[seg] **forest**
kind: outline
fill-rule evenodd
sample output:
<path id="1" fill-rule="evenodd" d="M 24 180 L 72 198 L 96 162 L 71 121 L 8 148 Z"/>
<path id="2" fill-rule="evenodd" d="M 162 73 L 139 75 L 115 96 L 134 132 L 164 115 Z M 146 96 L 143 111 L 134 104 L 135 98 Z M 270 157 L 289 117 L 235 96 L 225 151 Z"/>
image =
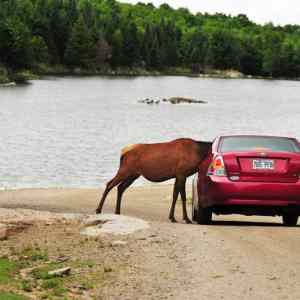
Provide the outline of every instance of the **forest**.
<path id="1" fill-rule="evenodd" d="M 236 70 L 246 75 L 293 78 L 300 77 L 300 25 L 275 26 L 271 23 L 263 25 L 256 24 L 243 14 L 235 16 L 203 13 L 192 14 L 186 8 L 174 9 L 166 4 L 156 7 L 151 4 L 139 3 L 135 5 L 120 3 L 113 0 L 0 0 L 0 67 L 11 72 L 18 70 L 45 70 L 54 66 L 60 66 L 72 69 L 79 68 L 92 71 L 111 70 L 118 68 L 138 68 L 148 70 L 166 70 L 172 68 L 186 68 L 192 73 L 202 73 L 211 70 Z"/>

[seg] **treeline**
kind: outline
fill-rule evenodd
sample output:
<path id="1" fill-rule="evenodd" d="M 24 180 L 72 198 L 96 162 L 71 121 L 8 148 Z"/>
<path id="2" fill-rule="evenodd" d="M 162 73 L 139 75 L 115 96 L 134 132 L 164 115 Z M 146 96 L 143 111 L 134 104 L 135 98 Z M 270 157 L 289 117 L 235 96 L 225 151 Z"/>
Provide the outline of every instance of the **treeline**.
<path id="1" fill-rule="evenodd" d="M 214 69 L 222 70 L 233 69 L 251 75 L 294 77 L 300 77 L 300 25 L 275 26 L 270 23 L 263 26 L 253 23 L 244 14 L 233 17 L 220 14 L 211 15 L 199 13 L 193 16 L 187 9 L 174 9 L 165 4 L 156 9 L 152 4 L 140 3 L 136 5 L 122 4 L 112 0 L 0 0 L 0 64 L 14 70 L 36 68 L 42 65 L 62 65 L 71 68 L 79 67 L 84 69 L 95 70 L 120 67 L 139 68 L 162 70 L 166 68 L 179 67 L 189 68 L 196 73 Z"/>

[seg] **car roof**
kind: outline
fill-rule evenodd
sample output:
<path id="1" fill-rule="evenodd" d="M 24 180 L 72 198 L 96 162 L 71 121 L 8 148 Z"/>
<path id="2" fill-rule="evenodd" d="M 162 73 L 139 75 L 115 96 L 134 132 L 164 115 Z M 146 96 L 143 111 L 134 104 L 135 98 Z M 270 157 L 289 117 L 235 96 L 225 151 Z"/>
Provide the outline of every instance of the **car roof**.
<path id="1" fill-rule="evenodd" d="M 229 137 L 258 137 L 275 138 L 281 138 L 297 140 L 295 137 L 285 136 L 266 135 L 252 134 L 233 134 L 229 135 L 221 135 L 216 138 L 219 139 Z"/>
<path id="2" fill-rule="evenodd" d="M 215 140 L 214 139 L 213 147 L 213 151 L 217 151 L 218 148 L 222 139 L 229 137 L 258 137 L 275 138 L 281 138 L 294 140 L 295 142 L 300 144 L 300 141 L 297 139 L 293 137 L 282 136 L 268 135 L 250 134 L 232 134 L 230 135 L 221 135 L 217 136 Z"/>

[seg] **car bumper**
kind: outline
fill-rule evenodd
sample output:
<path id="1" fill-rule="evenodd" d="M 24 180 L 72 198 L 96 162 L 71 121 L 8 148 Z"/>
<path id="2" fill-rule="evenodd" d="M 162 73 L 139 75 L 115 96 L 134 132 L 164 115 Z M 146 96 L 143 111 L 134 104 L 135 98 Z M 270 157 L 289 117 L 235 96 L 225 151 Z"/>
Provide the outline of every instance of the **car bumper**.
<path id="1" fill-rule="evenodd" d="M 300 179 L 295 183 L 260 182 L 235 182 L 230 180 L 226 177 L 208 176 L 205 181 L 202 187 L 199 186 L 201 206 L 205 207 L 218 205 L 239 206 L 237 205 L 256 206 L 300 206 Z"/>

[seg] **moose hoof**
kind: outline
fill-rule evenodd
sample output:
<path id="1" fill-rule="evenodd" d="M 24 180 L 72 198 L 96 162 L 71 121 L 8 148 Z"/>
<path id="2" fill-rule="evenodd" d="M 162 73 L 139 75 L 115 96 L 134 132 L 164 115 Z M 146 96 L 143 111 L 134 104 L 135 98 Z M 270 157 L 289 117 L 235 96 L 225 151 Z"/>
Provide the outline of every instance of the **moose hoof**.
<path id="1" fill-rule="evenodd" d="M 185 224 L 192 224 L 192 221 L 188 218 L 187 218 L 183 220 L 187 223 Z"/>
<path id="2" fill-rule="evenodd" d="M 169 218 L 172 223 L 177 223 L 176 219 L 173 217 L 171 217 Z"/>
<path id="3" fill-rule="evenodd" d="M 101 210 L 97 209 L 96 212 L 96 214 L 101 214 Z"/>

